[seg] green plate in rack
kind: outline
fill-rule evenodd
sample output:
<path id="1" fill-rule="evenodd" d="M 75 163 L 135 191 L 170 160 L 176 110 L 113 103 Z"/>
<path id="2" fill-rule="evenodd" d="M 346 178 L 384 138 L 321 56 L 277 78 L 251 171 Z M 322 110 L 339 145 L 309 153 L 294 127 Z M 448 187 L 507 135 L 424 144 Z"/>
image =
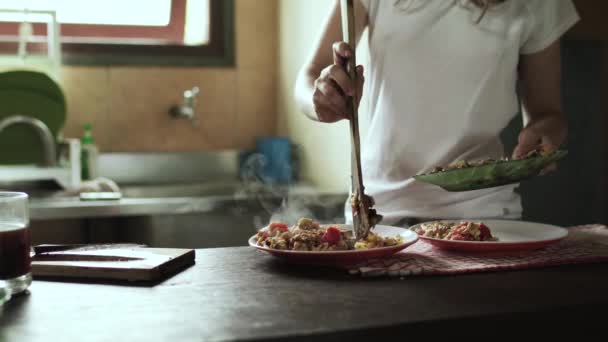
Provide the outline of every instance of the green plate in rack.
<path id="1" fill-rule="evenodd" d="M 23 115 L 33 117 L 40 120 L 46 124 L 54 137 L 57 138 L 65 123 L 67 112 L 65 97 L 59 85 L 46 74 L 33 71 L 9 71 L 0 73 L 0 120 L 13 115 Z M 0 164 L 39 164 L 43 159 L 43 151 L 40 138 L 32 128 L 22 124 L 18 124 L 6 128 L 0 135 Z"/>

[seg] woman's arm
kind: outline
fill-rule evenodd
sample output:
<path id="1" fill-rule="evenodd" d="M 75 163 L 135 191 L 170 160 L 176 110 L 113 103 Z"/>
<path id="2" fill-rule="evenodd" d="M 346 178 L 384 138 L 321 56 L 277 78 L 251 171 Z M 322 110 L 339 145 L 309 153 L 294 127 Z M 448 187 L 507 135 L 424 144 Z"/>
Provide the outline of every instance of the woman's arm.
<path id="1" fill-rule="evenodd" d="M 518 144 L 513 153 L 515 158 L 521 158 L 534 149 L 541 147 L 547 150 L 555 150 L 566 141 L 568 131 L 567 122 L 561 108 L 561 69 L 560 44 L 558 40 L 547 48 L 537 53 L 521 56 L 519 68 L 520 85 L 520 93 L 524 109 L 526 124 L 519 136 Z"/>
<path id="2" fill-rule="evenodd" d="M 295 92 L 295 98 L 300 108 L 309 118 L 323 122 L 334 122 L 347 118 L 346 107 L 346 97 L 356 90 L 360 98 L 363 82 L 363 70 L 361 66 L 357 66 L 358 78 L 359 82 L 355 87 L 341 65 L 345 59 L 352 55 L 352 51 L 346 43 L 342 42 L 340 0 L 335 1 L 309 59 L 300 70 L 296 83 Z M 368 22 L 368 17 L 365 9 L 359 1 L 355 1 L 356 25 L 357 36 L 355 41 L 359 42 L 362 33 Z"/>

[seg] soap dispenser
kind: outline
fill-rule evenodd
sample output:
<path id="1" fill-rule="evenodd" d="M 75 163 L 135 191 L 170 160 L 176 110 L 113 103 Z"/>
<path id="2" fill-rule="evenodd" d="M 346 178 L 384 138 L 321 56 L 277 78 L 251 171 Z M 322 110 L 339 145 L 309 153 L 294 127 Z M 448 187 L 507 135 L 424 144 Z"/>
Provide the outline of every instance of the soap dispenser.
<path id="1" fill-rule="evenodd" d="M 83 136 L 81 140 L 81 174 L 82 180 L 91 180 L 97 178 L 97 167 L 98 149 L 95 143 L 92 132 L 92 125 L 88 123 L 84 125 L 84 132 Z"/>

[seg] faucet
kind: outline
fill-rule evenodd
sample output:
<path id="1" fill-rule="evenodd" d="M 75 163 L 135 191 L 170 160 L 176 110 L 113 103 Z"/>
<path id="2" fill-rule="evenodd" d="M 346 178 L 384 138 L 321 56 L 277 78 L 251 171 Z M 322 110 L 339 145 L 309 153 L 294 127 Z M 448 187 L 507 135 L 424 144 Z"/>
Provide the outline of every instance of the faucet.
<path id="1" fill-rule="evenodd" d="M 183 104 L 179 106 L 175 106 L 171 107 L 169 113 L 172 117 L 177 118 L 185 118 L 191 120 L 194 124 L 196 121 L 196 98 L 200 92 L 199 88 L 195 86 L 192 89 L 184 91 L 183 96 Z"/>
<path id="2" fill-rule="evenodd" d="M 54 138 L 47 125 L 43 122 L 35 118 L 21 115 L 13 115 L 0 120 L 0 133 L 8 127 L 14 124 L 26 124 L 32 127 L 38 134 L 42 142 L 44 151 L 44 159 L 43 166 L 49 167 L 56 165 L 56 147 Z"/>

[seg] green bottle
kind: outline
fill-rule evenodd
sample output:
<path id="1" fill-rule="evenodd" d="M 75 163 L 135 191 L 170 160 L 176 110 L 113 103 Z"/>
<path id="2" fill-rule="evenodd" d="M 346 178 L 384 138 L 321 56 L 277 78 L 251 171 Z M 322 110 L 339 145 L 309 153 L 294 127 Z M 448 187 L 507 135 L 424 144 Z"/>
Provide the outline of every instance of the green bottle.
<path id="1" fill-rule="evenodd" d="M 88 123 L 84 125 L 84 134 L 81 140 L 81 176 L 82 180 L 89 180 L 93 179 L 97 177 L 97 160 L 98 150 L 93 137 L 92 130 L 92 124 Z"/>

